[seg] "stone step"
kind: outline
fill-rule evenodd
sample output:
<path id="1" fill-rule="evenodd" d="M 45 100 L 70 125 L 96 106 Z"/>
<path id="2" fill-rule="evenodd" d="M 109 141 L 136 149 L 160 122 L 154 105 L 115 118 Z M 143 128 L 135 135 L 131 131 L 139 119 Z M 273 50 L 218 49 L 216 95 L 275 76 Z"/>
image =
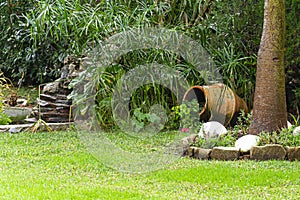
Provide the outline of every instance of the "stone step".
<path id="1" fill-rule="evenodd" d="M 40 99 L 46 101 L 55 102 L 57 99 L 55 96 L 47 94 L 40 94 Z"/>
<path id="2" fill-rule="evenodd" d="M 68 117 L 54 117 L 44 118 L 42 117 L 43 120 L 48 122 L 50 123 L 54 123 L 56 122 L 58 123 L 71 122 L 69 121 L 73 122 L 73 119 Z"/>
<path id="3" fill-rule="evenodd" d="M 55 103 L 49 102 L 42 100 L 41 100 L 38 102 L 41 107 L 48 107 L 52 108 L 61 107 L 69 108 L 70 106 L 70 105 L 59 103 Z"/>
<path id="4" fill-rule="evenodd" d="M 45 113 L 40 113 L 40 115 L 42 118 L 57 117 L 65 117 L 69 118 L 69 113 L 65 113 L 51 112 L 43 112 Z"/>

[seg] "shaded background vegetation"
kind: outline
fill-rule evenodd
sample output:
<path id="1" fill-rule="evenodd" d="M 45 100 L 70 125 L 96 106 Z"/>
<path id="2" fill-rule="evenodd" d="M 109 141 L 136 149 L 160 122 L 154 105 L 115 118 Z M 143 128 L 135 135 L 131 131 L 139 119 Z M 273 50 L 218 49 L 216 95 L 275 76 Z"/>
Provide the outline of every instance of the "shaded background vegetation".
<path id="1" fill-rule="evenodd" d="M 25 1 L 17 0 L 2 0 L 0 6 L 1 13 L 0 20 L 0 59 L 1 71 L 17 84 L 34 85 L 51 81 L 58 77 L 65 57 L 69 55 L 80 57 L 84 55 L 87 48 L 92 47 L 109 36 L 127 29 L 142 26 L 162 26 L 179 30 L 201 43 L 213 57 L 223 76 L 224 83 L 228 85 L 247 102 L 248 106 L 252 107 L 256 67 L 256 57 L 262 32 L 263 14 L 263 1 L 257 0 L 228 1 L 218 0 L 206 0 L 130 1 L 121 0 L 103 1 L 73 0 L 69 1 L 63 0 L 56 1 L 52 0 Z M 183 72 L 184 76 L 188 79 L 191 85 L 198 84 L 203 84 L 203 80 L 190 64 L 170 53 L 157 50 L 140 50 L 124 56 L 108 69 L 101 79 L 103 81 L 99 87 L 103 89 L 98 93 L 98 100 L 102 106 L 99 110 L 108 109 L 113 85 L 122 74 L 140 64 L 154 62 L 165 64 Z M 297 34 L 300 30 L 299 17 L 300 0 L 286 0 L 287 19 L 286 50 L 286 79 L 288 110 L 294 114 L 299 114 L 300 84 L 299 68 L 300 62 L 299 52 L 300 44 L 300 39 Z M 164 94 L 169 91 L 159 86 L 153 89 L 146 86 L 147 91 L 157 90 Z M 103 124 L 110 124 L 110 115 L 106 112 L 103 120 Z M 146 59 L 141 60 L 141 54 Z M 138 101 L 144 102 L 146 98 Z"/>

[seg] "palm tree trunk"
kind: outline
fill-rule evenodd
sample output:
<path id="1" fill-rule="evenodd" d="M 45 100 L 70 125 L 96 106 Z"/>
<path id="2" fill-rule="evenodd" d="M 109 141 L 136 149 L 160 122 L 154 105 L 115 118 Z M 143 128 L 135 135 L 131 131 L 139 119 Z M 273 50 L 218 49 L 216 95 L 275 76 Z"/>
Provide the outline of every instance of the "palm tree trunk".
<path id="1" fill-rule="evenodd" d="M 258 57 L 255 93 L 254 98 L 253 115 L 249 131 L 250 134 L 258 134 L 263 131 L 268 132 L 277 131 L 283 127 L 287 126 L 286 94 L 285 89 L 284 55 L 285 41 L 285 0 L 265 0 L 264 11 L 264 21 L 263 30 Z"/>

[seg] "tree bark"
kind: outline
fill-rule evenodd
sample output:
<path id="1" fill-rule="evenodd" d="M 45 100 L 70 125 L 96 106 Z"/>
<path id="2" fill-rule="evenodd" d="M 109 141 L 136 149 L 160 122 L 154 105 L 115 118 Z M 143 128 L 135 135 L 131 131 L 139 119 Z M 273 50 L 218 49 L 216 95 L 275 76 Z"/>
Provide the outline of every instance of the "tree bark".
<path id="1" fill-rule="evenodd" d="M 264 11 L 264 20 L 263 31 L 258 56 L 257 66 L 256 83 L 254 99 L 253 112 L 249 133 L 256 135 L 263 131 L 268 132 L 277 131 L 287 126 L 286 94 L 285 89 L 284 55 L 285 41 L 285 0 L 265 0 Z"/>

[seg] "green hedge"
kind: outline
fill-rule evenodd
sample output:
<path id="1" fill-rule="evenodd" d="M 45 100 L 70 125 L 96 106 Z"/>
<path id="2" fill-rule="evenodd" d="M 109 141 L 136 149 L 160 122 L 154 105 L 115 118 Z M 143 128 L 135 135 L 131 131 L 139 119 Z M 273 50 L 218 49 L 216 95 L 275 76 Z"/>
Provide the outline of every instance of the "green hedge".
<path id="1" fill-rule="evenodd" d="M 262 31 L 263 15 L 263 0 L 255 0 L 227 1 L 223 0 L 213 1 L 190 0 L 186 1 L 175 0 L 161 1 L 127 1 L 123 0 L 103 1 L 74 0 L 70 1 L 62 0 L 58 1 L 50 0 L 27 1 L 15 0 L 0 2 L 0 9 L 5 12 L 0 12 L 0 66 L 5 75 L 18 83 L 20 79 L 25 84 L 37 84 L 50 81 L 58 77 L 65 57 L 70 54 L 77 55 L 82 55 L 87 44 L 94 44 L 115 33 L 131 27 L 148 25 L 153 26 L 159 25 L 184 31 L 188 35 L 199 41 L 212 53 L 224 76 L 224 82 L 232 87 L 251 106 L 255 80 L 256 61 L 255 56 L 258 50 Z M 300 51 L 300 39 L 298 35 L 300 31 L 299 18 L 300 0 L 286 0 L 287 18 L 287 37 L 286 60 L 287 82 L 287 96 L 289 108 L 294 113 L 299 109 L 300 83 L 299 77 Z M 233 66 L 236 73 L 228 73 L 228 68 Z"/>

